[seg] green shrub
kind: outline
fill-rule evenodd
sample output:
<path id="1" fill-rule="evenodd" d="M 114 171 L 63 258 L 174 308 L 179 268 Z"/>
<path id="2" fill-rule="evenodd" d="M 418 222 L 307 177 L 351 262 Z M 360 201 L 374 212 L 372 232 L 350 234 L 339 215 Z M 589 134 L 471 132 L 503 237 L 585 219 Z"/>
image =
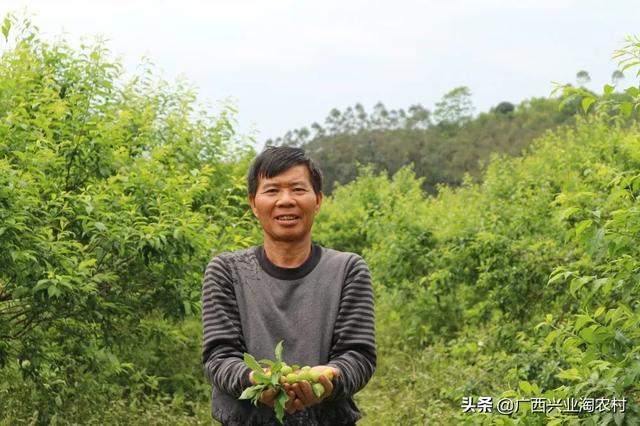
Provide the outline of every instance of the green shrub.
<path id="1" fill-rule="evenodd" d="M 173 86 L 154 78 L 151 67 L 125 81 L 122 68 L 101 42 L 75 50 L 62 40 L 53 44 L 42 41 L 29 23 L 10 19 L 12 36 L 0 63 L 0 412 L 14 423 L 99 423 L 105 405 L 134 404 L 168 398 L 182 406 L 208 399 L 200 366 L 199 323 L 202 272 L 213 252 L 243 247 L 257 240 L 257 230 L 245 200 L 243 174 L 252 151 L 234 137 L 230 109 L 215 117 L 198 110 L 194 92 L 181 82 Z"/>

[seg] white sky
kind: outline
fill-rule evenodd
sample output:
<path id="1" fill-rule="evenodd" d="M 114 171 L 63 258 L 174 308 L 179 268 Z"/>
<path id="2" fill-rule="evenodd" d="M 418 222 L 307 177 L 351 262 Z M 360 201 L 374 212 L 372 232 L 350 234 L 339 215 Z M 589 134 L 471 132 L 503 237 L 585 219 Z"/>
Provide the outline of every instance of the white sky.
<path id="1" fill-rule="evenodd" d="M 323 122 L 332 107 L 343 109 L 360 101 L 369 111 L 378 100 L 388 108 L 406 108 L 419 102 L 430 110 L 443 94 L 460 85 L 470 86 L 476 111 L 484 111 L 504 100 L 516 103 L 533 96 L 549 96 L 554 81 L 575 83 L 575 72 L 585 68 L 593 78 L 589 87 L 599 92 L 617 65 L 610 58 L 626 36 L 640 33 L 640 5 L 637 1 L 565 0 L 447 0 L 342 1 L 266 0 L 113 0 L 109 1 L 71 0 L 0 0 L 0 15 L 26 8 L 47 39 L 52 40 L 64 31 L 72 41 L 83 36 L 101 34 L 111 41 L 107 44 L 116 55 L 122 56 L 126 68 L 133 71 L 143 55 L 150 58 L 170 81 L 181 74 L 196 85 L 201 101 L 210 105 L 231 96 L 239 112 L 237 118 L 241 133 L 255 133 L 259 147 L 268 138 L 280 136 L 288 130 Z M 630 73 L 624 83 L 631 84 Z"/>

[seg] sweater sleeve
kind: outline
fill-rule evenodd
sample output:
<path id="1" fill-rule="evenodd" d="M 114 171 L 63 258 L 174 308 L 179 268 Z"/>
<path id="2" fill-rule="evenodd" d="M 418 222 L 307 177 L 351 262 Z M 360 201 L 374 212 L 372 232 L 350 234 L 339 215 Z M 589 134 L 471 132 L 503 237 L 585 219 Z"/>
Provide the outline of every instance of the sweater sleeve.
<path id="1" fill-rule="evenodd" d="M 340 369 L 340 375 L 334 382 L 334 389 L 328 399 L 332 400 L 350 397 L 365 386 L 375 371 L 377 358 L 375 336 L 374 298 L 371 278 L 369 270 L 364 260 L 359 256 L 354 256 L 349 266 L 342 292 L 337 318 L 335 324 L 331 350 L 328 365 Z"/>
<path id="2" fill-rule="evenodd" d="M 217 389 L 237 398 L 245 388 L 251 385 L 249 378 L 250 369 L 243 362 L 243 353 L 247 350 L 243 339 L 240 318 L 232 282 L 230 269 L 222 258 L 218 256 L 213 258 L 206 269 L 203 282 L 203 300 L 202 311 L 203 333 L 203 364 L 205 373 Z"/>

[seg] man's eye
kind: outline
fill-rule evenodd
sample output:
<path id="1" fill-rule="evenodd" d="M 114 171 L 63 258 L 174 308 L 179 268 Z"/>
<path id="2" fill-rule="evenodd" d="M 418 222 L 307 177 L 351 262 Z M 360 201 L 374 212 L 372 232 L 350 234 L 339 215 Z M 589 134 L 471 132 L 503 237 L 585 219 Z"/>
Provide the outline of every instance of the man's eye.
<path id="1" fill-rule="evenodd" d="M 265 193 L 276 193 L 277 191 L 276 189 L 272 188 L 273 189 L 268 189 L 263 192 Z"/>
<path id="2" fill-rule="evenodd" d="M 295 188 L 294 191 L 297 192 L 306 192 L 306 189 L 304 188 Z"/>

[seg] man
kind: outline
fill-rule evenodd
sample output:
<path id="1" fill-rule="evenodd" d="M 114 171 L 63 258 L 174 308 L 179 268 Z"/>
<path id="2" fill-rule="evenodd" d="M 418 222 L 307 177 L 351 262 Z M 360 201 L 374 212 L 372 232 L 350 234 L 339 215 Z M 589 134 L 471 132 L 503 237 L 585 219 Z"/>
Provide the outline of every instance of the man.
<path id="1" fill-rule="evenodd" d="M 369 270 L 360 256 L 328 249 L 312 243 L 311 228 L 323 201 L 321 171 L 302 149 L 289 147 L 270 147 L 256 157 L 248 173 L 248 200 L 263 229 L 263 245 L 235 252 L 220 254 L 212 259 L 205 272 L 203 288 L 203 360 L 205 372 L 213 383 L 212 401 L 214 418 L 226 426 L 265 425 L 278 425 L 273 408 L 274 392 L 265 390 L 257 407 L 237 397 L 254 382 L 249 368 L 243 362 L 243 353 L 248 352 L 257 359 L 272 358 L 277 341 L 284 340 L 283 360 L 290 364 L 309 365 L 318 370 L 333 368 L 334 380 L 321 377 L 326 392 L 317 399 L 307 382 L 285 386 L 289 396 L 284 421 L 285 425 L 352 425 L 362 417 L 352 398 L 353 394 L 365 386 L 373 374 L 376 364 L 373 292 Z"/>

